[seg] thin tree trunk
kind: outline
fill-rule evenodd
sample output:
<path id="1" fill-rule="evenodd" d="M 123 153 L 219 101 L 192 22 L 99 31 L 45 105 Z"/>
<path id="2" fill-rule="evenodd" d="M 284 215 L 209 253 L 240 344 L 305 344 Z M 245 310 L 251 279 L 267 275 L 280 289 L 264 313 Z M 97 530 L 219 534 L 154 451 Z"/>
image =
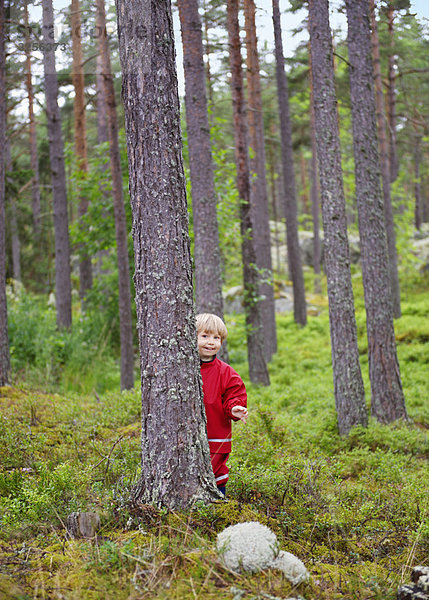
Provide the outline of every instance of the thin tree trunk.
<path id="1" fill-rule="evenodd" d="M 7 301 L 6 296 L 6 256 L 5 221 L 5 158 L 6 136 L 6 68 L 5 39 L 6 35 L 5 20 L 5 11 L 4 0 L 0 0 L 0 387 L 9 383 L 10 371 L 10 357 L 8 333 Z"/>
<path id="2" fill-rule="evenodd" d="M 122 186 L 122 173 L 121 168 L 116 103 L 107 34 L 104 0 L 96 0 L 96 23 L 99 34 L 99 52 L 101 57 L 104 86 L 104 95 L 107 111 L 108 136 L 110 147 L 110 162 L 112 181 L 112 187 L 114 207 L 118 270 L 119 311 L 121 358 L 120 362 L 121 380 L 121 390 L 134 388 L 134 363 L 130 273 L 128 250 L 126 217 Z"/>
<path id="3" fill-rule="evenodd" d="M 132 496 L 136 502 L 150 502 L 173 509 L 187 509 L 198 501 L 208 502 L 219 497 L 211 465 L 205 423 L 199 355 L 197 349 L 185 181 L 181 149 L 180 115 L 170 0 L 117 0 L 119 46 L 123 77 L 123 98 L 125 111 L 136 271 L 135 276 L 137 319 L 140 347 L 142 406 L 142 473 Z"/>
<path id="4" fill-rule="evenodd" d="M 332 43 L 329 21 L 328 0 L 309 0 L 309 25 L 311 49 L 314 96 L 315 119 L 323 220 L 325 238 L 325 267 L 327 279 L 335 400 L 340 435 L 348 434 L 351 428 L 356 425 L 367 426 L 367 417 L 357 341 L 357 333 L 351 276 L 345 205 L 341 163 L 341 158 L 334 77 Z"/>
<path id="5" fill-rule="evenodd" d="M 397 263 L 396 238 L 392 204 L 391 199 L 388 145 L 386 133 L 386 121 L 384 111 L 384 103 L 380 62 L 380 52 L 377 25 L 375 15 L 375 0 L 369 0 L 370 13 L 371 19 L 372 46 L 374 69 L 374 78 L 376 97 L 376 111 L 377 125 L 380 153 L 380 160 L 382 180 L 384 214 L 387 238 L 389 266 L 389 277 L 392 295 L 393 315 L 396 319 L 401 316 L 400 290 Z"/>
<path id="6" fill-rule="evenodd" d="M 64 152 L 61 129 L 61 117 L 57 101 L 58 91 L 58 83 L 55 65 L 55 53 L 53 41 L 54 24 L 52 0 L 42 0 L 43 14 L 44 69 L 44 81 L 45 91 L 52 187 L 54 216 L 55 244 L 56 304 L 57 324 L 59 328 L 70 328 L 72 323 L 71 304 L 71 287 L 70 254 L 67 206 L 66 183 L 64 161 Z"/>
<path id="7" fill-rule="evenodd" d="M 17 209 L 15 195 L 14 192 L 10 199 L 10 213 L 11 217 L 10 222 L 10 230 L 12 253 L 12 263 L 13 279 L 18 282 L 22 282 L 21 267 L 21 247 L 19 235 L 17 216 Z M 11 174 L 13 168 L 13 164 L 9 139 L 7 139 L 5 143 L 5 182 L 8 178 L 8 174 Z M 6 123 L 6 130 L 7 128 L 7 121 Z"/>
<path id="8" fill-rule="evenodd" d="M 73 56 L 73 71 L 72 76 L 75 94 L 74 101 L 74 127 L 75 149 L 78 169 L 85 178 L 88 171 L 87 153 L 84 84 L 83 57 L 81 38 L 81 25 L 80 4 L 79 0 L 71 0 L 71 9 L 72 48 Z M 80 245 L 80 262 L 79 266 L 80 274 L 80 297 L 83 302 L 92 285 L 92 270 L 91 259 L 88 255 L 86 245 L 84 243 Z M 79 211 L 80 229 L 84 232 L 87 227 L 85 223 L 85 216 L 88 211 L 89 203 L 88 197 L 85 194 L 79 193 Z"/>
<path id="9" fill-rule="evenodd" d="M 415 132 L 414 151 L 414 184 L 415 206 L 415 226 L 417 230 L 420 230 L 422 223 L 422 213 L 421 186 L 421 175 L 420 171 L 421 155 L 421 137 L 418 132 Z"/>
<path id="10" fill-rule="evenodd" d="M 99 53 L 97 54 L 96 65 L 96 79 L 97 101 L 97 140 L 99 144 L 102 144 L 109 141 L 108 123 L 107 114 L 107 106 L 105 89 L 103 71 L 103 59 L 99 48 Z M 103 35 L 100 31 L 97 35 Z"/>
<path id="11" fill-rule="evenodd" d="M 307 321 L 305 290 L 300 251 L 298 233 L 295 178 L 293 162 L 292 134 L 289 110 L 288 87 L 284 66 L 283 46 L 281 32 L 279 0 L 272 0 L 275 45 L 276 71 L 282 153 L 282 162 L 283 182 L 285 193 L 285 212 L 287 232 L 287 242 L 289 273 L 293 285 L 294 297 L 294 317 L 296 322 L 301 325 L 305 325 Z"/>
<path id="12" fill-rule="evenodd" d="M 260 287 L 262 328 L 265 358 L 268 362 L 277 350 L 277 340 L 274 299 L 274 291 L 272 277 L 271 247 L 265 160 L 265 145 L 260 76 L 255 17 L 255 5 L 254 0 L 244 0 L 244 6 L 246 37 L 248 110 L 247 115 L 249 127 L 249 143 L 255 156 L 249 161 L 252 175 L 251 204 L 254 242 L 257 260 L 257 266 L 263 274 L 263 281 Z"/>
<path id="13" fill-rule="evenodd" d="M 397 153 L 396 124 L 396 66 L 395 51 L 394 28 L 394 7 L 393 2 L 388 4 L 388 23 L 389 45 L 388 72 L 388 118 L 389 140 L 389 150 L 390 180 L 392 184 L 397 178 L 399 170 L 399 166 Z"/>
<path id="14" fill-rule="evenodd" d="M 26 83 L 29 107 L 29 130 L 30 152 L 30 165 L 33 172 L 32 181 L 32 202 L 33 222 L 34 230 L 36 237 L 40 234 L 40 196 L 39 173 L 36 128 L 34 114 L 34 97 L 32 81 L 32 71 L 30 45 L 30 36 L 27 0 L 26 1 L 24 7 L 25 37 L 26 71 Z"/>
<path id="15" fill-rule="evenodd" d="M 362 263 L 363 280 L 367 325 L 369 372 L 372 396 L 371 401 L 371 414 L 382 422 L 390 422 L 407 416 L 402 388 L 393 324 L 393 315 L 388 266 L 387 242 L 384 221 L 382 196 L 380 186 L 380 168 L 376 130 L 376 114 L 371 53 L 369 10 L 368 0 L 346 0 L 348 27 L 348 43 L 355 169 L 356 191 Z"/>
<path id="16" fill-rule="evenodd" d="M 312 69 L 311 48 L 309 43 L 309 61 L 310 93 L 310 130 L 312 155 L 311 160 L 311 187 L 310 192 L 313 222 L 313 267 L 315 276 L 314 281 L 314 291 L 317 295 L 321 293 L 321 244 L 319 222 L 319 190 L 317 166 L 317 145 L 316 136 L 315 113 L 315 106 L 313 83 Z"/>
<path id="17" fill-rule="evenodd" d="M 186 119 L 187 127 L 190 175 L 192 194 L 192 201 L 195 247 L 194 245 L 196 311 L 213 313 L 223 318 L 222 279 L 218 229 L 210 137 L 207 108 L 201 25 L 198 9 L 198 0 L 178 0 L 181 27 L 184 61 Z"/>
<path id="18" fill-rule="evenodd" d="M 244 100 L 242 65 L 238 16 L 238 0 L 227 0 L 227 20 L 231 74 L 231 85 L 233 108 L 235 148 L 235 154 L 237 169 L 237 182 L 240 201 L 240 215 L 242 246 L 244 301 L 249 369 L 249 375 L 252 382 L 264 385 L 269 385 L 269 377 L 264 355 L 261 314 L 259 296 L 259 277 L 256 265 L 256 255 L 254 245 L 250 201 L 250 173 L 248 151 L 246 115 Z"/>

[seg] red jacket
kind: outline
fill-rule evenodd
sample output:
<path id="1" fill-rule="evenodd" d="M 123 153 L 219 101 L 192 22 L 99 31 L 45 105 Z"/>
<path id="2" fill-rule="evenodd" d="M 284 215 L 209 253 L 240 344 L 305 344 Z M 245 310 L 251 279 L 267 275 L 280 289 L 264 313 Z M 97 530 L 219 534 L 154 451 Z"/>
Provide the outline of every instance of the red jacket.
<path id="1" fill-rule="evenodd" d="M 227 364 L 215 357 L 214 361 L 201 363 L 201 372 L 203 383 L 204 402 L 207 420 L 207 433 L 211 453 L 229 453 L 231 449 L 231 420 L 239 420 L 231 415 L 231 410 L 235 405 L 247 406 L 247 396 L 245 386 L 242 380 L 235 370 Z"/>

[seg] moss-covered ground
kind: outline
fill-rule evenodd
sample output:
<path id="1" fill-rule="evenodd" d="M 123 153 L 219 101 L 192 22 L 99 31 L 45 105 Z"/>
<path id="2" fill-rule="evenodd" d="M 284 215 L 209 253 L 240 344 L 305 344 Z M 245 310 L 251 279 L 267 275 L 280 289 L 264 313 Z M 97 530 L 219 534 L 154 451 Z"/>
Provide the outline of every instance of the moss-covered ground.
<path id="1" fill-rule="evenodd" d="M 148 506 L 131 507 L 128 502 L 131 487 L 138 476 L 140 456 L 139 392 L 89 394 L 52 392 L 52 386 L 27 387 L 22 381 L 0 389 L 0 598 L 93 599 L 259 599 L 302 597 L 306 599 L 394 600 L 398 586 L 409 579 L 413 565 L 429 562 L 428 482 L 429 372 L 429 303 L 422 289 L 403 302 L 403 316 L 394 324 L 409 421 L 384 426 L 370 419 L 369 428 L 355 428 L 346 439 L 337 434 L 330 353 L 329 326 L 326 302 L 312 298 L 313 312 L 305 329 L 297 327 L 290 315 L 278 316 L 279 351 L 270 364 L 271 387 L 263 388 L 248 384 L 250 416 L 247 426 L 235 424 L 228 500 L 181 514 Z M 216 534 L 227 525 L 247 520 L 258 520 L 275 530 L 282 548 L 301 557 L 311 574 L 310 581 L 294 589 L 278 571 L 268 571 L 253 575 L 236 575 L 225 570 L 214 551 Z M 102 526 L 96 540 L 66 540 L 64 522 L 72 511 L 98 511 Z M 228 317 L 230 361 L 247 381 L 245 336 L 242 317 Z M 364 313 L 360 305 L 357 314 L 361 358 L 369 409 L 370 393 L 368 381 Z"/>

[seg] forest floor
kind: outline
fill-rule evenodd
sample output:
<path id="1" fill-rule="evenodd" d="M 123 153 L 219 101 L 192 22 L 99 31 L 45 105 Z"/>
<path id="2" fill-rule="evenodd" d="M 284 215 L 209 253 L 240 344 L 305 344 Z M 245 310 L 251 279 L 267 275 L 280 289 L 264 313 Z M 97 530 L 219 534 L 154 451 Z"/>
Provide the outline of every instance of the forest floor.
<path id="1" fill-rule="evenodd" d="M 326 302 L 320 301 L 320 314 L 310 317 L 306 328 L 298 328 L 289 314 L 277 317 L 279 350 L 270 364 L 271 387 L 263 388 L 248 384 L 250 422 L 235 424 L 228 500 L 183 513 L 160 510 L 150 506 L 131 507 L 128 502 L 131 487 L 138 476 L 140 457 L 139 391 L 84 394 L 55 391 L 52 385 L 30 387 L 22 382 L 0 389 L 0 598 L 93 599 L 222 599 L 247 600 L 285 598 L 368 600 L 394 600 L 400 583 L 409 582 L 412 566 L 429 563 L 428 426 L 429 301 L 424 290 L 417 290 L 403 305 L 403 316 L 394 324 L 409 421 L 384 426 L 370 419 L 369 428 L 355 428 L 347 438 L 337 434 Z M 216 534 L 229 524 L 256 519 L 276 532 L 281 548 L 297 555 L 310 571 L 310 580 L 295 589 L 279 571 L 269 570 L 256 574 L 237 575 L 225 569 L 215 551 Z M 74 511 L 97 511 L 102 525 L 94 540 L 69 540 L 65 534 L 65 518 Z M 248 382 L 242 316 L 228 318 L 230 361 Z M 359 347 L 369 409 L 370 402 L 364 312 L 361 305 L 357 312 Z"/>

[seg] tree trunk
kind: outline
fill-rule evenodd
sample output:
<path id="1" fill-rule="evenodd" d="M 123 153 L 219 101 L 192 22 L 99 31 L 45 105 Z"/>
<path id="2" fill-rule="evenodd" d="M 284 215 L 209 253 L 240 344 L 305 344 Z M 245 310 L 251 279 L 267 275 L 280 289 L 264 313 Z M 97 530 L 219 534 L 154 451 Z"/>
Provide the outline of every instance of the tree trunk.
<path id="1" fill-rule="evenodd" d="M 396 350 L 393 322 L 392 303 L 388 270 L 387 246 L 380 181 L 380 167 L 376 132 L 375 101 L 371 55 L 369 9 L 368 0 L 346 0 L 348 27 L 348 42 L 355 170 L 356 190 L 365 304 L 367 320 L 369 374 L 372 395 L 371 406 L 372 415 L 382 422 L 389 422 L 401 418 L 407 418 Z"/>
<path id="2" fill-rule="evenodd" d="M 81 25 L 80 4 L 79 0 L 71 0 L 71 29 L 72 37 L 73 69 L 72 76 L 75 94 L 74 101 L 74 130 L 76 161 L 76 166 L 85 178 L 88 171 L 86 134 L 86 123 L 84 89 L 83 54 L 81 40 Z M 92 286 L 92 270 L 91 259 L 88 255 L 85 243 L 82 243 L 79 248 L 80 258 L 79 271 L 80 269 L 80 296 L 82 303 Z M 79 193 L 79 211 L 80 228 L 83 232 L 88 227 L 85 223 L 85 216 L 88 210 L 89 200 L 85 194 Z"/>
<path id="3" fill-rule="evenodd" d="M 396 318 L 401 317 L 400 291 L 397 262 L 396 238 L 392 205 L 391 198 L 388 147 L 386 132 L 386 123 L 384 109 L 384 103 L 380 62 L 380 52 L 377 25 L 375 15 L 375 0 L 369 0 L 371 21 L 372 43 L 372 50 L 373 54 L 376 107 L 377 127 L 380 151 L 380 160 L 382 180 L 384 214 L 387 238 L 389 266 L 389 277 L 392 295 L 393 315 Z"/>
<path id="4" fill-rule="evenodd" d="M 417 230 L 420 230 L 422 223 L 422 213 L 421 188 L 421 176 L 420 172 L 421 152 L 421 137 L 416 130 L 414 138 L 414 184 L 415 206 L 415 226 Z"/>
<path id="5" fill-rule="evenodd" d="M 394 28 L 394 8 L 393 3 L 389 3 L 388 10 L 388 22 L 389 44 L 388 75 L 388 119 L 389 141 L 390 180 L 392 184 L 397 179 L 399 167 L 397 152 L 396 125 L 396 68 L 395 51 Z"/>
<path id="6" fill-rule="evenodd" d="M 58 328 L 69 328 L 72 322 L 71 307 L 70 247 L 69 241 L 66 184 L 64 161 L 64 152 L 61 129 L 61 117 L 57 101 L 58 91 L 58 83 L 55 65 L 54 34 L 54 24 L 52 0 L 42 0 L 43 12 L 44 73 L 44 79 L 50 159 L 53 201 L 55 240 L 56 311 Z"/>
<path id="7" fill-rule="evenodd" d="M 284 66 L 283 45 L 282 41 L 279 5 L 279 0 L 272 0 L 275 46 L 276 72 L 280 125 L 280 129 L 282 153 L 282 162 L 283 182 L 285 193 L 285 212 L 287 232 L 287 243 L 289 274 L 292 281 L 294 294 L 294 317 L 296 322 L 301 325 L 305 325 L 307 321 L 305 291 L 299 243 L 298 232 L 295 178 L 293 162 L 292 134 L 289 110 L 288 87 Z"/>
<path id="8" fill-rule="evenodd" d="M 341 158 L 334 77 L 332 43 L 329 22 L 328 0 L 309 0 L 309 19 L 316 132 L 325 245 L 325 267 L 327 278 L 335 399 L 339 431 L 341 435 L 347 434 L 354 425 L 367 425 L 367 417 L 364 394 L 364 389 L 359 361 L 353 293 L 351 279 L 344 192 L 342 175 Z"/>
<path id="9" fill-rule="evenodd" d="M 132 496 L 136 502 L 150 502 L 173 509 L 187 509 L 199 500 L 206 502 L 219 498 L 211 465 L 206 432 L 199 357 L 197 349 L 186 195 L 181 148 L 180 118 L 170 0 L 117 0 L 119 46 L 123 77 L 123 99 L 125 111 L 134 242 L 137 325 L 139 333 L 142 401 L 142 474 Z"/>
<path id="10" fill-rule="evenodd" d="M 102 144 L 109 141 L 108 123 L 107 114 L 107 106 L 105 88 L 103 70 L 103 59 L 101 54 L 101 50 L 99 47 L 99 52 L 96 61 L 96 73 L 97 107 L 97 140 L 99 144 Z M 104 35 L 100 32 L 97 32 L 99 36 Z"/>
<path id="11" fill-rule="evenodd" d="M 235 154 L 237 169 L 237 181 L 240 203 L 240 222 L 242 242 L 243 275 L 244 297 L 244 306 L 246 322 L 247 347 L 249 367 L 249 375 L 252 382 L 264 385 L 269 385 L 269 377 L 264 355 L 262 325 L 259 296 L 259 276 L 256 266 L 257 262 L 254 244 L 250 202 L 250 175 L 248 151 L 246 115 L 244 100 L 242 65 L 238 16 L 238 0 L 227 0 L 227 20 L 231 74 L 231 87 L 233 106 Z"/>
<path id="12" fill-rule="evenodd" d="M 6 292 L 6 250 L 5 227 L 5 158 L 6 136 L 6 70 L 5 39 L 6 35 L 5 20 L 5 11 L 4 0 L 0 0 L 0 387 L 9 383 L 10 369 L 10 358 L 8 332 L 7 305 Z"/>
<path id="13" fill-rule="evenodd" d="M 126 215 L 122 187 L 122 174 L 120 156 L 116 103 L 107 34 L 104 0 L 96 0 L 96 23 L 99 34 L 99 53 L 101 57 L 101 68 L 104 85 L 104 95 L 107 111 L 107 121 L 110 150 L 110 161 L 115 221 L 115 230 L 117 251 L 119 304 L 120 338 L 121 356 L 120 364 L 121 378 L 121 390 L 134 388 L 134 368 L 133 331 L 131 301 L 130 269 L 129 264 Z"/>
<path id="14" fill-rule="evenodd" d="M 313 267 L 315 276 L 314 281 L 314 294 L 321 294 L 321 245 L 319 223 L 319 194 L 320 192 L 318 183 L 317 162 L 317 146 L 316 137 L 315 114 L 315 106 L 313 83 L 311 52 L 311 48 L 309 42 L 309 56 L 310 112 L 310 130 L 312 157 L 311 158 L 311 187 L 310 192 L 313 222 Z"/>
<path id="15" fill-rule="evenodd" d="M 14 191 L 9 199 L 10 203 L 10 232 L 12 256 L 12 265 L 13 279 L 18 282 L 22 282 L 21 261 L 21 247 L 18 227 L 17 210 L 15 194 Z M 9 139 L 7 139 L 5 143 L 5 182 L 8 182 L 8 174 L 11 174 L 13 168 L 13 164 Z M 7 119 L 6 121 L 6 131 L 7 129 Z M 6 108 L 6 114 L 7 112 L 7 106 Z"/>
<path id="16" fill-rule="evenodd" d="M 199 313 L 208 312 L 223 317 L 222 278 L 219 240 L 210 138 L 210 132 L 208 120 L 201 25 L 197 0 L 178 0 L 181 27 L 184 61 L 186 119 L 187 127 L 190 175 L 192 194 L 192 201 L 195 247 L 194 251 L 196 308 Z"/>
<path id="17" fill-rule="evenodd" d="M 262 328 L 265 358 L 268 362 L 277 350 L 277 340 L 274 297 L 274 291 L 272 277 L 271 247 L 266 176 L 264 127 L 262 105 L 260 76 L 255 17 L 255 5 L 254 0 L 245 0 L 244 5 L 246 36 L 248 109 L 247 114 L 249 129 L 249 143 L 254 155 L 250 162 L 252 176 L 251 199 L 251 204 L 254 242 L 258 269 L 263 273 L 263 281 L 260 287 Z"/>
<path id="18" fill-rule="evenodd" d="M 32 183 L 32 202 L 33 222 L 34 230 L 36 237 L 40 234 L 40 198 L 39 175 L 38 158 L 36 128 L 34 114 L 34 97 L 32 81 L 32 71 L 30 45 L 30 38 L 28 12 L 27 0 L 26 1 L 24 7 L 25 37 L 26 71 L 26 83 L 29 107 L 29 130 L 30 152 L 30 165 L 33 172 Z"/>

